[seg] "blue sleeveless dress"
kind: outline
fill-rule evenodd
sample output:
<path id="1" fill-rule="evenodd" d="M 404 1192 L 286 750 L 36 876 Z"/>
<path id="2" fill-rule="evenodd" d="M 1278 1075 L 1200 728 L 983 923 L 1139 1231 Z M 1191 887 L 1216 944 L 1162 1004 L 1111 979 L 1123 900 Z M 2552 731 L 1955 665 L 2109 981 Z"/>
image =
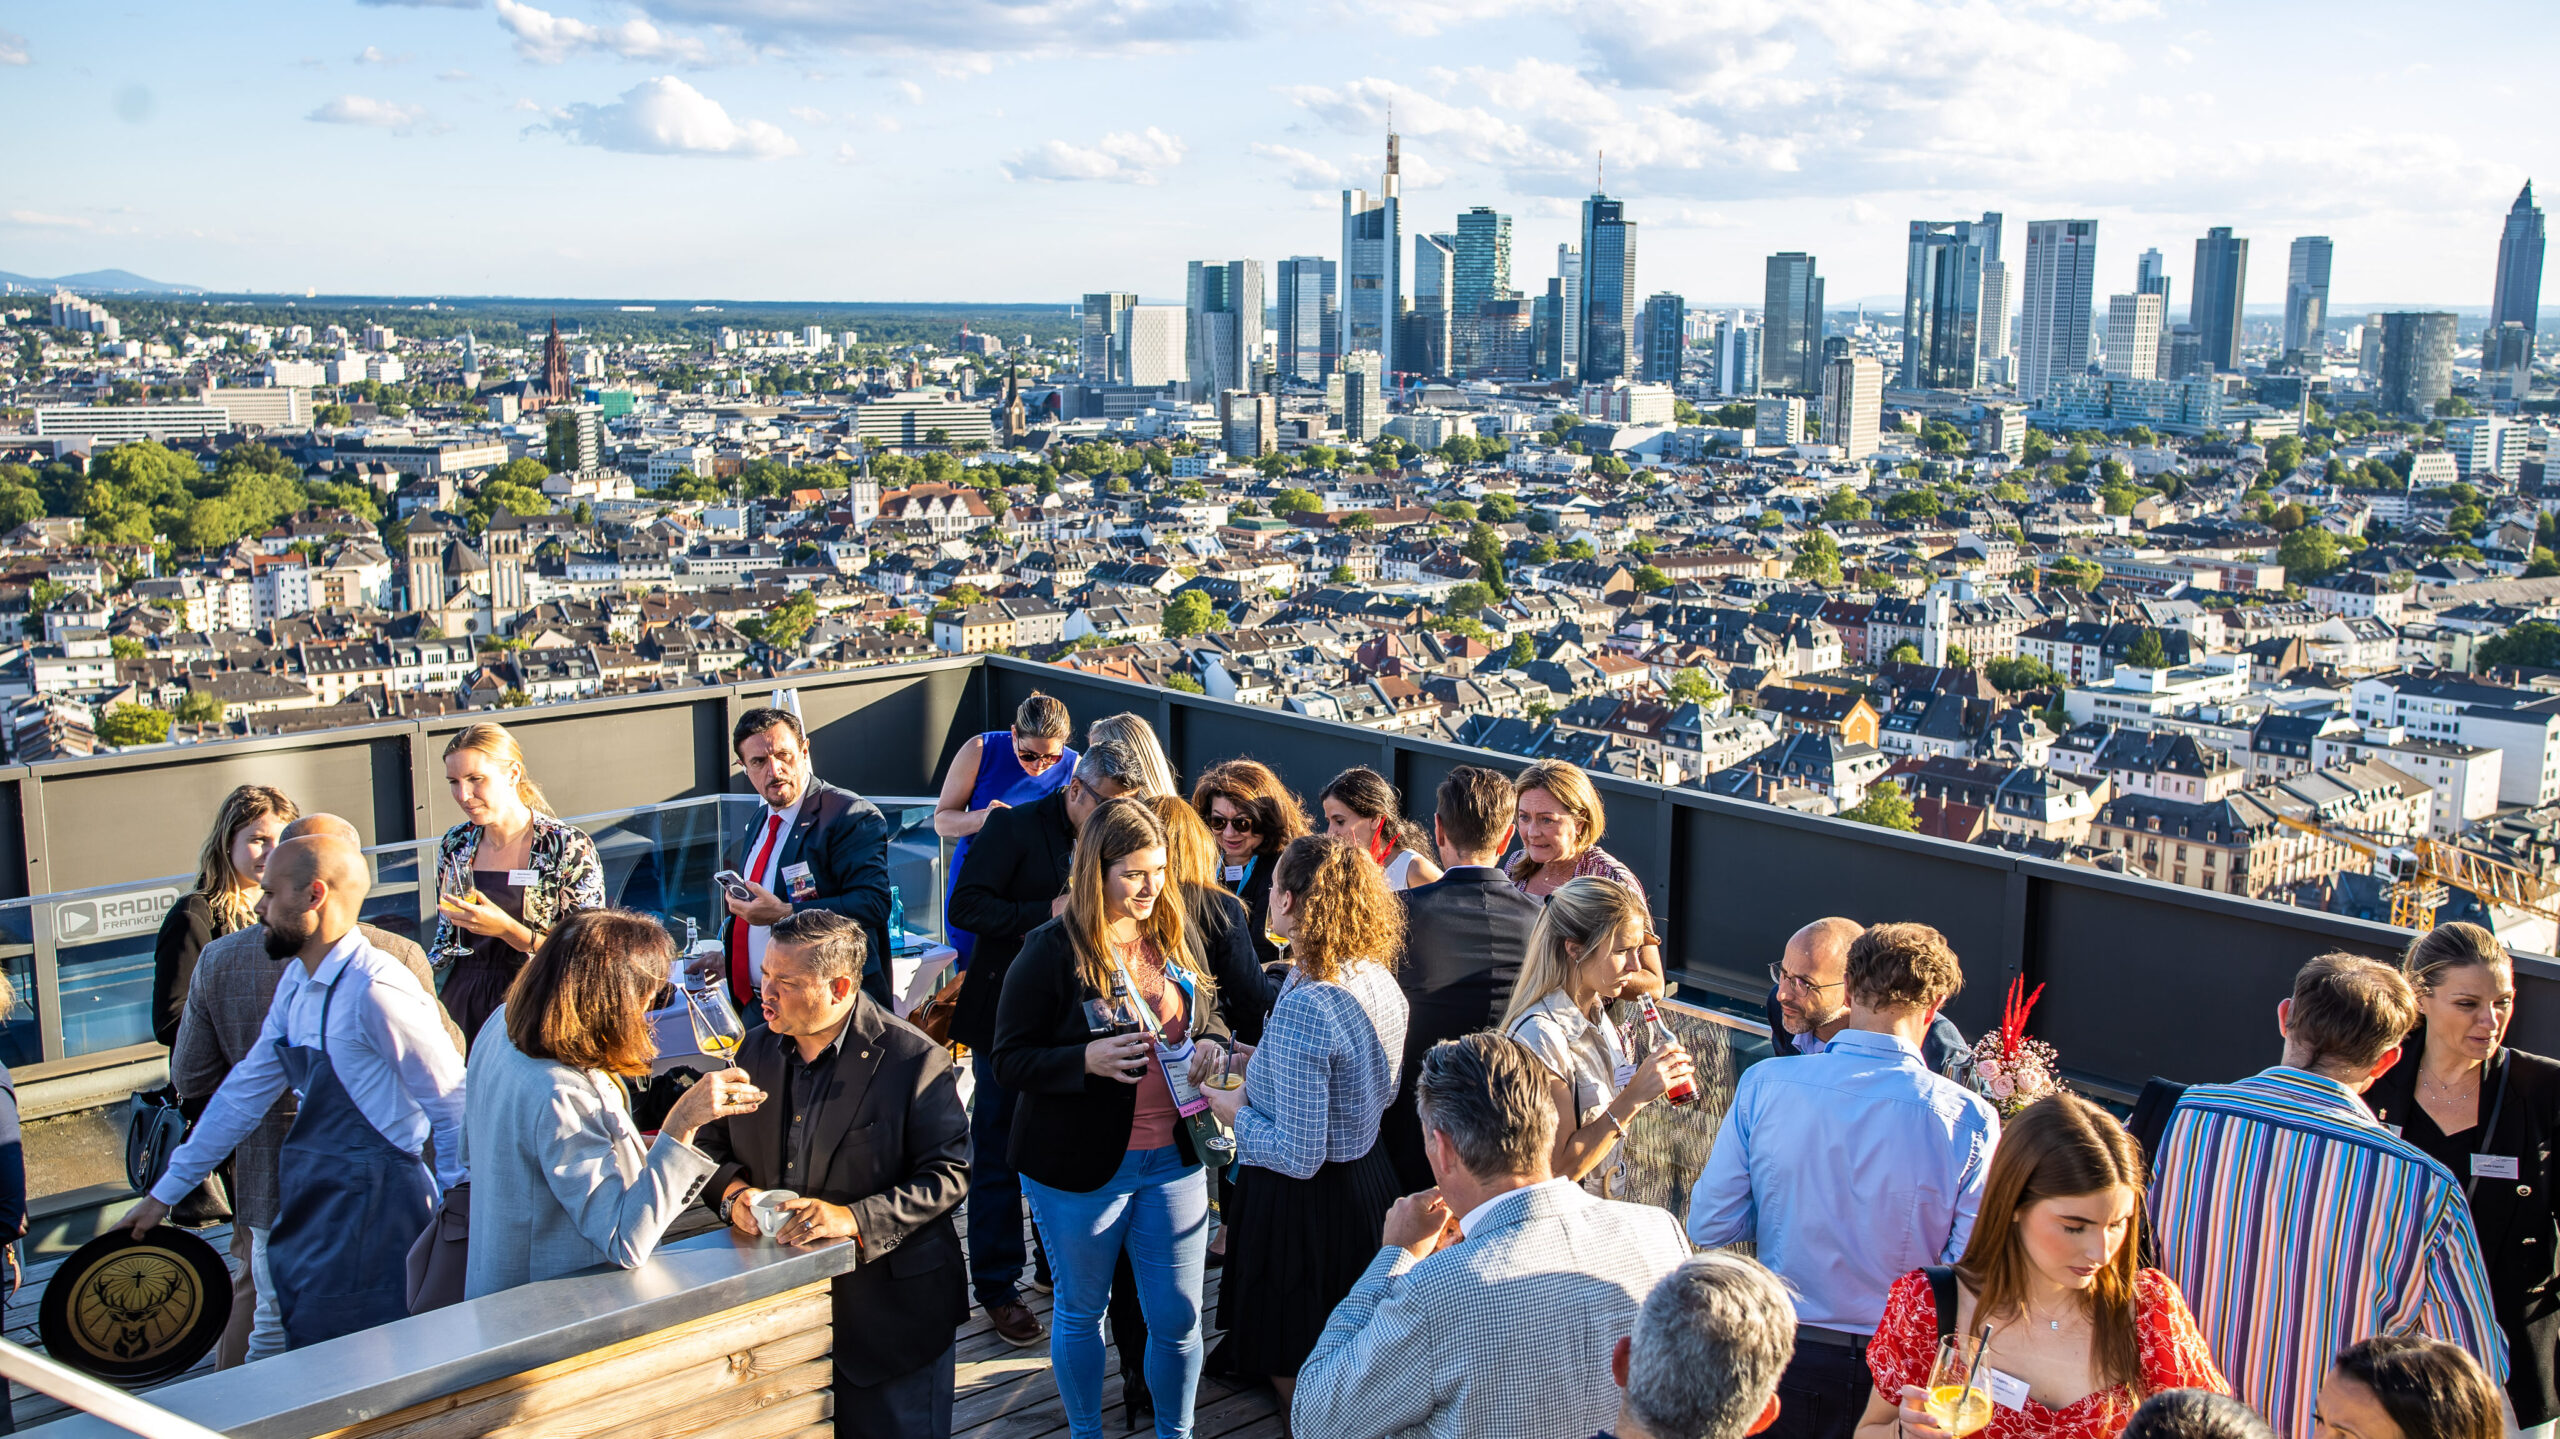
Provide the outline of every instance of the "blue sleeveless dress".
<path id="1" fill-rule="evenodd" d="M 1072 775 L 1079 753 L 1072 747 L 1065 749 L 1058 760 L 1037 776 L 1025 772 L 1014 750 L 1012 731 L 1005 729 L 981 734 L 981 753 L 976 782 L 966 807 L 972 812 L 982 811 L 998 800 L 1010 807 L 1033 803 L 1062 787 Z M 965 969 L 972 956 L 975 936 L 948 922 L 949 899 L 974 836 L 964 836 L 955 842 L 946 880 L 945 911 L 946 938 L 958 953 L 958 967 Z"/>

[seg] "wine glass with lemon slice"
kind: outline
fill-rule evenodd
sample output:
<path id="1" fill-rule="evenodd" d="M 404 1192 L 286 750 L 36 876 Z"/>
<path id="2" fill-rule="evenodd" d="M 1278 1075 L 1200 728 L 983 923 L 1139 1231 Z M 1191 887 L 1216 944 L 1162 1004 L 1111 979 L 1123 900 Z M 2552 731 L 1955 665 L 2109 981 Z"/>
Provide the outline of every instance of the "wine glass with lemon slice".
<path id="1" fill-rule="evenodd" d="M 728 995 L 716 984 L 702 987 L 686 986 L 683 991 L 698 1052 L 720 1061 L 724 1067 L 732 1063 L 743 1038 L 743 1022 Z"/>
<path id="2" fill-rule="evenodd" d="M 1924 1409 L 1952 1439 L 1963 1439 L 1985 1428 L 1991 1420 L 1993 1403 L 1990 1392 L 1988 1368 L 1982 1361 L 1980 1345 L 1969 1345 L 1962 1336 L 1950 1336 L 1940 1341 L 1928 1384 Z"/>

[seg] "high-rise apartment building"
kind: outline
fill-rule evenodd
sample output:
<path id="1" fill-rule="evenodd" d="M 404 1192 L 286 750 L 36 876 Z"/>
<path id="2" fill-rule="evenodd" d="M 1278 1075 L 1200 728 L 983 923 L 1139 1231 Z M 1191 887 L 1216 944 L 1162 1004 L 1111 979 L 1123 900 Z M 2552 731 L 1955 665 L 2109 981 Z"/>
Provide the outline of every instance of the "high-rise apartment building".
<path id="1" fill-rule="evenodd" d="M 2098 221 L 2086 219 L 2030 221 L 2022 276 L 2017 387 L 2022 398 L 2032 402 L 2042 397 L 2053 381 L 2085 372 L 2092 357 L 2092 314 Z"/>
<path id="2" fill-rule="evenodd" d="M 1127 326 L 1126 376 L 1114 383 L 1146 388 L 1186 384 L 1189 373 L 1189 350 L 1186 331 L 1187 312 L 1184 306 L 1139 304 L 1125 311 Z"/>
<path id="3" fill-rule="evenodd" d="M 2328 296 L 2333 253 L 2333 242 L 2326 236 L 2297 237 L 2290 247 L 2284 321 L 2283 349 L 2286 359 L 2297 366 L 2318 366 L 2325 352 Z"/>
<path id="4" fill-rule="evenodd" d="M 1478 339 L 1482 305 L 1489 300 L 1512 298 L 1512 217 L 1481 205 L 1459 215 L 1455 237 L 1452 334 L 1453 373 L 1471 375 L 1483 370 L 1482 348 Z"/>
<path id="5" fill-rule="evenodd" d="M 1760 387 L 1761 326 L 1747 323 L 1741 311 L 1733 311 L 1725 317 L 1717 333 L 1715 355 L 1717 394 L 1738 398 L 1757 394 Z"/>
<path id="6" fill-rule="evenodd" d="M 2383 314 L 2379 383 L 2381 411 L 2386 414 L 2418 418 L 2432 417 L 2438 402 L 2452 395 L 2453 359 L 2456 345 L 2457 317 L 2453 312 L 2391 312 Z"/>
<path id="7" fill-rule="evenodd" d="M 2213 227 L 2197 241 L 2189 320 L 2199 333 L 2203 360 L 2216 372 L 2236 372 L 2240 369 L 2242 316 L 2245 294 L 2248 240 L 2234 236 L 2231 227 Z"/>
<path id="8" fill-rule="evenodd" d="M 1455 361 L 1456 335 L 1461 325 L 1454 295 L 1457 236 L 1444 232 L 1415 235 L 1410 280 L 1412 307 L 1403 317 L 1403 341 L 1398 348 L 1407 371 L 1419 375 L 1452 375 L 1461 373 Z"/>
<path id="9" fill-rule="evenodd" d="M 1224 262 L 1189 262 L 1186 294 L 1189 397 L 1194 402 L 1208 403 L 1228 390 L 1248 388 L 1255 362 L 1263 356 L 1264 284 L 1262 261 L 1249 259 Z"/>
<path id="10" fill-rule="evenodd" d="M 1341 352 L 1367 351 L 1376 354 L 1381 373 L 1391 375 L 1398 369 L 1395 341 L 1404 307 L 1403 242 L 1400 213 L 1400 138 L 1391 130 L 1386 136 L 1386 161 L 1378 194 L 1355 189 L 1342 191 Z"/>
<path id="11" fill-rule="evenodd" d="M 1129 350 L 1128 313 L 1138 303 L 1135 293 L 1099 292 L 1084 295 L 1080 315 L 1079 377 L 1089 384 L 1110 385 L 1128 384 L 1128 356 Z"/>
<path id="12" fill-rule="evenodd" d="M 1623 202 L 1595 192 L 1582 207 L 1582 322 L 1579 379 L 1605 382 L 1629 376 L 1633 333 L 1637 310 L 1637 224 L 1625 217 Z"/>
<path id="13" fill-rule="evenodd" d="M 1230 458 L 1249 459 L 1276 452 L 1277 400 L 1271 395 L 1231 389 L 1220 396 L 1220 412 L 1223 450 Z"/>
<path id="14" fill-rule="evenodd" d="M 1684 350 L 1687 309 L 1684 297 L 1665 291 L 1648 298 L 1642 312 L 1642 353 L 1641 378 L 1646 382 L 1675 386 L 1679 381 Z"/>
<path id="15" fill-rule="evenodd" d="M 2147 380 L 2157 378 L 2164 315 L 2161 295 L 2136 293 L 2110 296 L 2105 341 L 2104 370 L 2108 375 Z"/>
<path id="16" fill-rule="evenodd" d="M 1980 317 L 1983 289 L 1983 248 L 1973 221 L 1911 221 L 1909 229 L 1900 385 L 1907 389 L 1971 389 L 1977 382 L 1981 348 Z"/>
<path id="17" fill-rule="evenodd" d="M 1341 374 L 1343 382 L 1343 429 L 1347 439 L 1364 444 L 1374 441 L 1382 431 L 1386 413 L 1380 379 L 1385 372 L 1385 358 L 1374 351 L 1354 351 L 1344 356 Z"/>
<path id="18" fill-rule="evenodd" d="M 1856 462 L 1875 452 L 1879 443 L 1883 370 L 1880 363 L 1867 355 L 1846 355 L 1826 361 L 1823 393 L 1822 441 L 1841 449 L 1844 458 Z"/>
<path id="19" fill-rule="evenodd" d="M 1277 280 L 1277 324 L 1275 370 L 1283 380 L 1318 384 L 1338 363 L 1336 262 L 1319 256 L 1292 256 L 1280 263 Z"/>
<path id="20" fill-rule="evenodd" d="M 1818 274 L 1815 257 L 1803 252 L 1785 252 L 1768 257 L 1765 279 L 1760 377 L 1761 389 L 1808 396 L 1820 393 L 1821 375 L 1824 284 Z"/>

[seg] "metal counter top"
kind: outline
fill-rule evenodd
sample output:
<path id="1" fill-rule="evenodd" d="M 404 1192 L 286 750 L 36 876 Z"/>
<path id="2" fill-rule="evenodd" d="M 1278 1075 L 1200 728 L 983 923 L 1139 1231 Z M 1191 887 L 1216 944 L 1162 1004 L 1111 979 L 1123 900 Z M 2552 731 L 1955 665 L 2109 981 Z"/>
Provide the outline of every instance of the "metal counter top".
<path id="1" fill-rule="evenodd" d="M 595 1270 L 511 1289 L 247 1365 L 159 1388 L 146 1396 L 151 1403 L 239 1439 L 304 1439 L 408 1408 L 416 1404 L 824 1280 L 850 1268 L 859 1250 L 847 1239 L 805 1249 L 745 1238 L 725 1227 L 666 1244 L 639 1270 Z M 129 1432 L 84 1413 L 25 1431 L 65 1439 L 129 1439 Z"/>

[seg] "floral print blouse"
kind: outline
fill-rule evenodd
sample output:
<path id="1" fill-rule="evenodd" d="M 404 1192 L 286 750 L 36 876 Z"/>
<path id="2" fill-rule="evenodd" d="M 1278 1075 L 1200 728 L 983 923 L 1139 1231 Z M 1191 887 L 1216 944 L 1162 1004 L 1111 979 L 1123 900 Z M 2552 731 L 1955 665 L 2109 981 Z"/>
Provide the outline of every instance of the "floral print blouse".
<path id="1" fill-rule="evenodd" d="M 535 871 L 537 881 L 525 892 L 523 920 L 537 944 L 566 913 L 605 906 L 606 898 L 599 858 L 591 837 L 575 827 L 538 812 L 533 817 L 529 867 Z M 471 873 L 481 830 L 467 820 L 448 829 L 440 842 L 436 866 L 437 894 L 461 892 L 472 886 Z M 457 942 L 463 931 L 439 913 L 429 953 L 440 968 L 446 963 L 440 953 Z"/>

